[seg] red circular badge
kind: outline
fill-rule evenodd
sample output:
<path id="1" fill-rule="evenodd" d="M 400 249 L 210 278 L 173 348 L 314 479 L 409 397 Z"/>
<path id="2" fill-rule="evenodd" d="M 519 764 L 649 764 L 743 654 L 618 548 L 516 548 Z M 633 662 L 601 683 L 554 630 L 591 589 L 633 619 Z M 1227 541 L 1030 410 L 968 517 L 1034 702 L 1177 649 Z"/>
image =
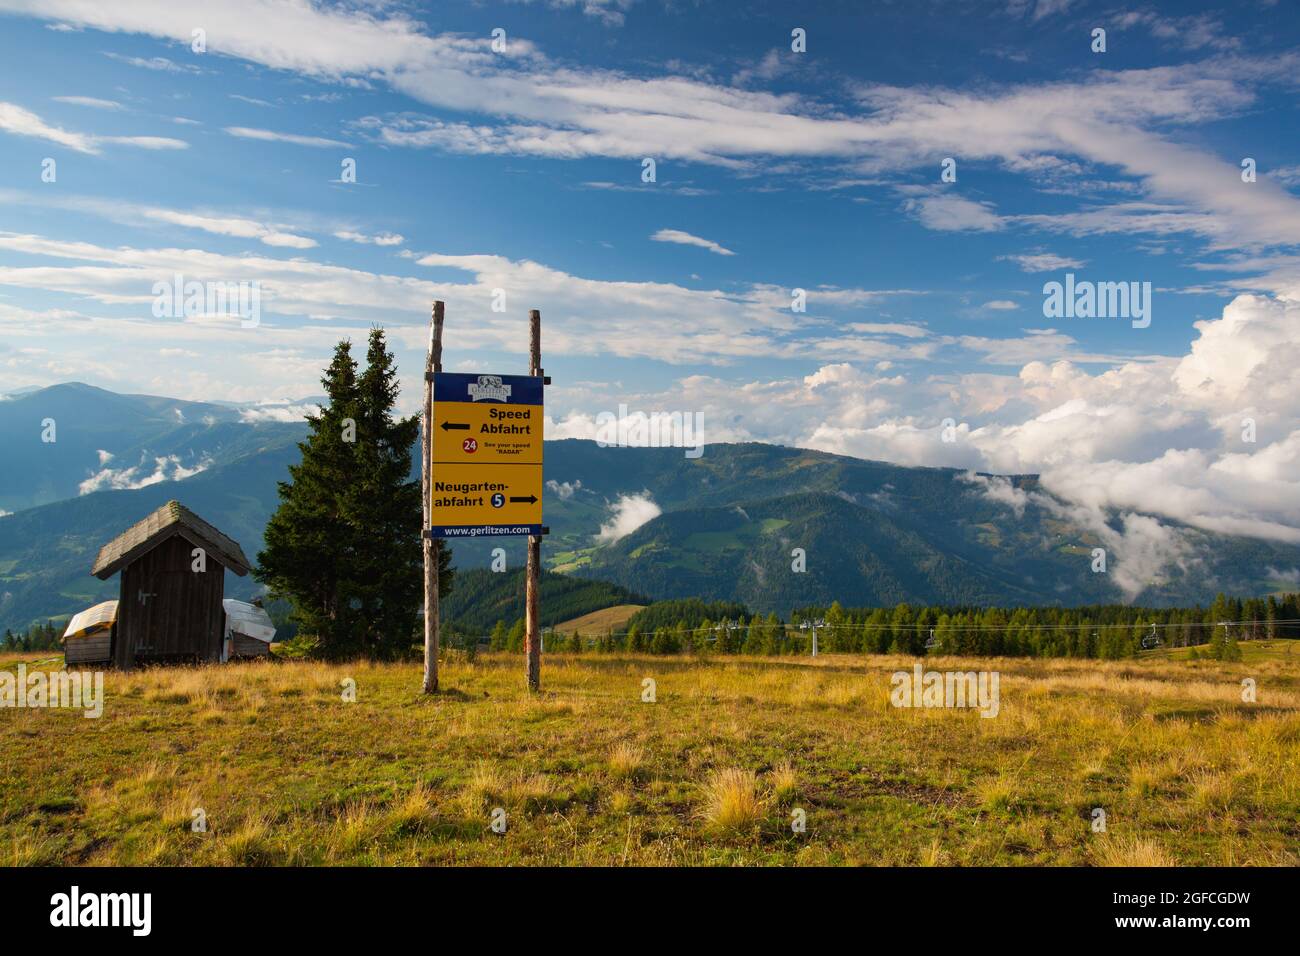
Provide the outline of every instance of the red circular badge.
<path id="1" fill-rule="evenodd" d="M 477 441 L 473 438 L 468 438 L 463 441 L 462 447 L 464 452 L 472 454 L 477 451 Z"/>

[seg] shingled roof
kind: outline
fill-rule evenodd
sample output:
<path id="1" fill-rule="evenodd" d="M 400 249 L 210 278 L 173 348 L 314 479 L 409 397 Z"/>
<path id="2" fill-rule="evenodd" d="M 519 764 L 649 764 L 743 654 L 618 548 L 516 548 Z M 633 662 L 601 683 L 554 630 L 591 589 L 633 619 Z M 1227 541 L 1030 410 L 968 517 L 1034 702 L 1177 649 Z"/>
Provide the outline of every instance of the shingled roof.
<path id="1" fill-rule="evenodd" d="M 181 535 L 240 576 L 246 575 L 251 567 L 239 544 L 183 506 L 177 500 L 171 500 L 101 548 L 90 572 L 101 579 L 106 579 L 128 564 L 174 535 Z"/>

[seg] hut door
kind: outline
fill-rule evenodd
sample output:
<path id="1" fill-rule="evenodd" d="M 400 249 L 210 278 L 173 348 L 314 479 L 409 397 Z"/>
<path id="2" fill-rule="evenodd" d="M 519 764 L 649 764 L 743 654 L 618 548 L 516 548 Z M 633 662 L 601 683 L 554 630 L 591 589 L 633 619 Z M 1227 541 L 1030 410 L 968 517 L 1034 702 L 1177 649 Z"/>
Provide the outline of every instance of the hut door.
<path id="1" fill-rule="evenodd" d="M 136 610 L 140 624 L 139 640 L 135 648 L 137 654 L 150 655 L 157 652 L 157 643 L 159 635 L 157 618 L 160 605 L 158 592 L 154 581 L 138 581 L 133 599 L 138 606 Z"/>
<path id="2" fill-rule="evenodd" d="M 202 656 L 204 643 L 202 626 L 196 627 L 190 616 L 191 609 L 202 601 L 196 601 L 196 583 L 188 565 L 189 547 L 183 539 L 176 537 L 162 544 L 140 559 L 126 598 L 132 602 L 138 625 L 135 631 L 135 653 L 142 658 L 172 657 L 193 655 Z"/>

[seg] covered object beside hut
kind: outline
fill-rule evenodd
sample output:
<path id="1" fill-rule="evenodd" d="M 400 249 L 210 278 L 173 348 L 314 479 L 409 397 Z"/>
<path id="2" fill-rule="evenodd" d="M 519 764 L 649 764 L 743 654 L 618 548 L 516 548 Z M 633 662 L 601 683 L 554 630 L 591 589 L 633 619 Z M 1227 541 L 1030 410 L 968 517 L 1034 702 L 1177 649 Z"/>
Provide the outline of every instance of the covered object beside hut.
<path id="1" fill-rule="evenodd" d="M 66 629 L 63 637 L 65 665 L 90 662 L 102 662 L 110 660 L 112 639 L 115 629 L 119 600 L 111 600 L 100 603 L 73 616 Z"/>
<path id="2" fill-rule="evenodd" d="M 268 613 L 260 606 L 232 599 L 224 599 L 223 604 L 226 617 L 225 639 L 222 660 L 245 657 L 265 657 L 270 655 L 270 645 L 274 638 L 276 629 Z"/>
<path id="3" fill-rule="evenodd" d="M 91 573 L 103 580 L 121 571 L 116 630 L 112 637 L 112 663 L 127 670 L 138 661 L 222 661 L 226 624 L 223 604 L 225 569 L 244 577 L 251 568 L 239 544 L 173 499 L 102 547 L 94 563 Z"/>

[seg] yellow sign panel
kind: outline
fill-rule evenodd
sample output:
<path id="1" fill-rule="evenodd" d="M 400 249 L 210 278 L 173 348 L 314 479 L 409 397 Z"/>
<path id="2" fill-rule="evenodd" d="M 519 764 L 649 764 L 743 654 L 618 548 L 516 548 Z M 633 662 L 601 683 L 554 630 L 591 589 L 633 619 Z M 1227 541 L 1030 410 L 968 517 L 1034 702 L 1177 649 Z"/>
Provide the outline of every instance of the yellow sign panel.
<path id="1" fill-rule="evenodd" d="M 541 464 L 543 453 L 543 406 L 480 402 L 441 401 L 434 403 L 433 462 Z"/>
<path id="2" fill-rule="evenodd" d="M 432 457 L 430 500 L 430 535 L 443 538 L 542 534 L 543 450 L 543 377 L 438 372 L 433 374 Z"/>
<path id="3" fill-rule="evenodd" d="M 457 528 L 476 534 L 540 534 L 542 511 L 543 474 L 541 465 L 465 464 L 435 463 L 431 491 L 431 524 L 441 537 L 465 536 Z"/>

